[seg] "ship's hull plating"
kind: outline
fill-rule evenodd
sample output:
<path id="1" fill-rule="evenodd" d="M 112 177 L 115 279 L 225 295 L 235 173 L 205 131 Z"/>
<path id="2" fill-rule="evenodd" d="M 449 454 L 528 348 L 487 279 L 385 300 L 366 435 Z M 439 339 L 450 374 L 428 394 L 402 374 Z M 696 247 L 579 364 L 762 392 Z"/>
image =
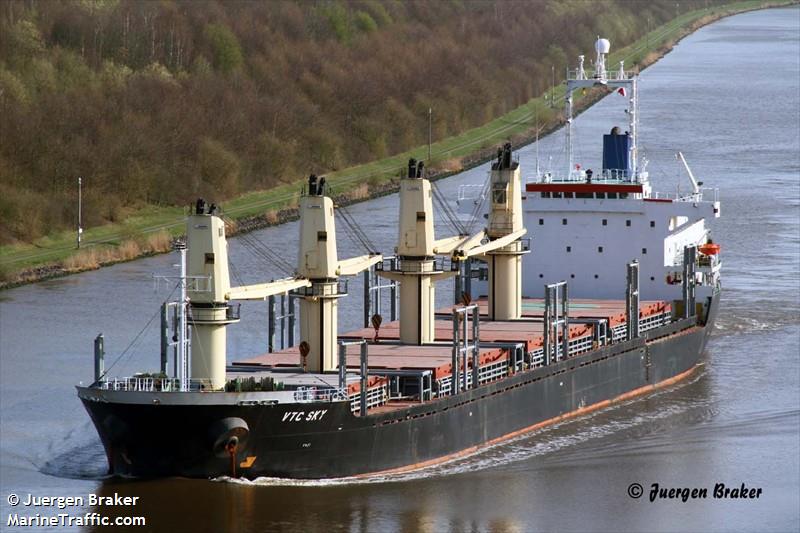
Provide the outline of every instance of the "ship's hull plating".
<path id="1" fill-rule="evenodd" d="M 330 478 L 417 467 L 468 452 L 551 421 L 587 411 L 673 381 L 688 374 L 697 365 L 716 315 L 718 296 L 712 299 L 705 327 L 684 321 L 650 331 L 645 337 L 609 346 L 534 371 L 526 372 L 434 402 L 366 417 L 353 416 L 344 402 L 261 405 L 180 405 L 128 404 L 88 400 L 82 393 L 82 400 L 100 434 L 113 474 L 141 477 L 166 476 L 209 477 L 232 474 L 232 459 L 218 441 L 228 429 L 221 421 L 243 420 L 250 431 L 235 451 L 236 475 L 251 478 L 262 476 L 301 478 Z"/>

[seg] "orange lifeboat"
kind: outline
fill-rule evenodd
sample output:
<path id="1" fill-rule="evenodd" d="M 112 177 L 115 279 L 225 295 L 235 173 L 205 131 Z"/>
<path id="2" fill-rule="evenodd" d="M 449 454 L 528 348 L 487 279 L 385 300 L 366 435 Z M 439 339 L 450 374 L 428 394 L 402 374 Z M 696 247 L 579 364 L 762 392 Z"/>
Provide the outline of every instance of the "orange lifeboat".
<path id="1" fill-rule="evenodd" d="M 708 255 L 715 255 L 719 254 L 721 248 L 719 244 L 708 243 L 697 247 L 701 254 Z"/>

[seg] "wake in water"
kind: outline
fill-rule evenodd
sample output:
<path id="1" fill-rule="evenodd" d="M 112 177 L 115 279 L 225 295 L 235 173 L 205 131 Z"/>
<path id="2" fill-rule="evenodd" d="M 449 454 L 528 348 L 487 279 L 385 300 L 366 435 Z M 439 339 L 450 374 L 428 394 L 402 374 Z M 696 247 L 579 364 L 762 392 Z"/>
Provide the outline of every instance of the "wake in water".
<path id="1" fill-rule="evenodd" d="M 724 336 L 728 335 L 747 334 L 776 331 L 785 327 L 800 324 L 800 310 L 783 307 L 775 310 L 776 304 L 774 302 L 767 304 L 754 304 L 743 307 L 730 306 L 723 309 L 724 312 L 719 315 L 715 323 L 715 337 L 719 335 Z M 762 311 L 758 317 L 753 316 L 756 309 Z"/>
<path id="2" fill-rule="evenodd" d="M 63 439 L 49 443 L 45 452 L 39 454 L 50 458 L 36 468 L 42 473 L 61 478 L 99 480 L 108 477 L 108 464 L 102 444 L 96 434 L 91 422 L 87 422 L 71 430 Z"/>
<path id="3" fill-rule="evenodd" d="M 706 376 L 702 366 L 689 380 L 664 389 L 571 419 L 556 423 L 480 450 L 469 456 L 456 458 L 436 465 L 407 472 L 384 474 L 362 477 L 351 477 L 315 480 L 263 477 L 252 480 L 222 476 L 211 481 L 251 486 L 284 486 L 321 487 L 363 484 L 376 484 L 405 482 L 475 472 L 488 469 L 518 468 L 518 463 L 536 458 L 547 457 L 550 464 L 563 460 L 574 461 L 567 456 L 579 454 L 583 459 L 596 455 L 606 455 L 601 446 L 595 450 L 577 446 L 596 441 L 599 445 L 605 438 L 621 433 L 629 432 L 652 433 L 654 424 L 658 427 L 660 422 L 694 411 L 701 411 L 703 417 L 709 417 L 714 413 L 710 408 L 710 400 L 701 401 L 678 394 L 680 390 L 693 385 Z M 626 444 L 614 443 L 614 450 L 619 451 L 621 447 L 635 447 L 636 443 L 628 440 Z"/>

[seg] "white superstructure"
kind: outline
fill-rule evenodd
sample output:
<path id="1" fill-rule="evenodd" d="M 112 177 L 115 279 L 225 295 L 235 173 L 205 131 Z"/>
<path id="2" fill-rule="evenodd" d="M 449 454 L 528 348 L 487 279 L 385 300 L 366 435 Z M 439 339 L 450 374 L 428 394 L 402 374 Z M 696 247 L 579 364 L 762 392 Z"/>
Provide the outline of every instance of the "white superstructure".
<path id="1" fill-rule="evenodd" d="M 587 75 L 582 55 L 577 69 L 568 71 L 565 99 L 566 124 L 565 129 L 568 167 L 564 173 L 540 172 L 526 184 L 523 200 L 524 224 L 531 239 L 532 253 L 523 259 L 523 294 L 532 297 L 541 297 L 544 285 L 564 281 L 568 283 L 571 298 L 620 298 L 626 291 L 626 265 L 635 259 L 640 265 L 640 293 L 642 299 L 676 300 L 681 298 L 684 255 L 684 248 L 697 246 L 696 287 L 698 303 L 704 301 L 719 283 L 719 248 L 712 245 L 707 221 L 721 215 L 717 190 L 700 187 L 682 156 L 678 154 L 691 180 L 691 193 L 668 195 L 653 192 L 646 171 L 647 161 L 638 157 L 638 86 L 635 72 L 625 71 L 622 63 L 612 73 L 606 69 L 606 56 L 611 45 L 606 39 L 597 39 L 595 69 Z M 603 136 L 603 164 L 599 172 L 581 168 L 573 159 L 573 92 L 598 87 L 605 87 L 627 97 L 628 131 L 609 126 L 609 133 Z M 468 214 L 481 199 L 470 198 L 469 191 L 480 190 L 473 186 L 465 186 L 459 196 L 459 211 Z M 487 286 L 472 281 L 473 293 L 487 294 Z"/>

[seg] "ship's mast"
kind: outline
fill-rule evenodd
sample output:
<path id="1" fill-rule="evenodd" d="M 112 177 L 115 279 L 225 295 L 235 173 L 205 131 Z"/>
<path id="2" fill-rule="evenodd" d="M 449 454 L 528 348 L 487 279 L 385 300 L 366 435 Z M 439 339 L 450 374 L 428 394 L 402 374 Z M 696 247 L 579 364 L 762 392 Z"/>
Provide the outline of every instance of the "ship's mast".
<path id="1" fill-rule="evenodd" d="M 180 254 L 180 278 L 179 282 L 180 292 L 178 310 L 178 373 L 179 387 L 181 391 L 185 391 L 189 390 L 189 374 L 191 363 L 190 361 L 191 351 L 187 345 L 187 340 L 186 336 L 187 330 L 187 261 L 186 244 L 180 241 L 176 246 Z"/>
<path id="2" fill-rule="evenodd" d="M 638 164 L 638 85 L 636 76 L 628 73 L 624 69 L 624 62 L 620 60 L 619 69 L 615 75 L 607 70 L 606 62 L 610 47 L 610 42 L 606 39 L 598 38 L 595 44 L 596 56 L 594 74 L 589 79 L 584 70 L 584 56 L 578 56 L 578 69 L 567 71 L 567 84 L 565 96 L 565 113 L 566 125 L 565 130 L 567 158 L 566 180 L 572 180 L 577 179 L 573 150 L 573 94 L 575 90 L 600 86 L 605 86 L 612 90 L 616 89 L 629 99 L 627 112 L 629 119 L 628 174 L 624 179 L 635 182 L 641 182 L 645 176 L 640 175 Z"/>

